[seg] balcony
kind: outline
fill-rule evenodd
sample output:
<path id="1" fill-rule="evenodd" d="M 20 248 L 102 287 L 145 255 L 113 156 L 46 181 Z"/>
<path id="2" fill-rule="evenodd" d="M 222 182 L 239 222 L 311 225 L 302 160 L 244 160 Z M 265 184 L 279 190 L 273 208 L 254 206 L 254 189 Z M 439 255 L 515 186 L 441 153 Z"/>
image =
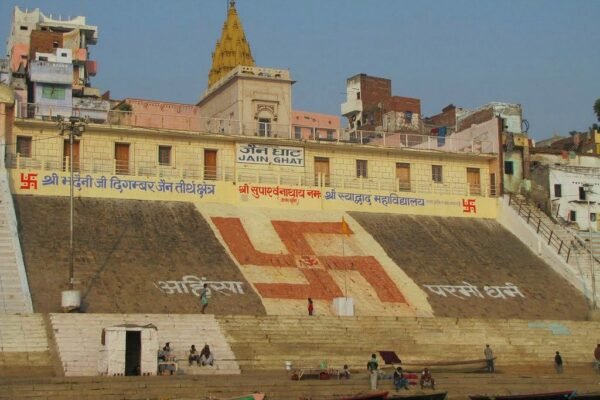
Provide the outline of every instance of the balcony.
<path id="1" fill-rule="evenodd" d="M 38 82 L 60 84 L 71 85 L 73 80 L 73 64 L 44 61 L 31 61 L 29 69 L 29 77 L 32 82 Z"/>
<path id="2" fill-rule="evenodd" d="M 354 99 L 349 101 L 342 103 L 341 108 L 341 114 L 345 116 L 362 111 L 362 104 L 361 100 Z"/>

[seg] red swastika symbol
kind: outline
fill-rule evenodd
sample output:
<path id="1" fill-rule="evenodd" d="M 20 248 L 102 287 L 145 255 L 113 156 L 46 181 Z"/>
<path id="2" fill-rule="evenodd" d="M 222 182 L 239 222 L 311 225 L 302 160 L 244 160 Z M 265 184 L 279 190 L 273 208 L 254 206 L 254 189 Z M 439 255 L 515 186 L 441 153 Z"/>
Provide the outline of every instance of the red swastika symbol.
<path id="1" fill-rule="evenodd" d="M 25 190 L 34 189 L 38 190 L 37 189 L 38 182 L 37 181 L 37 173 L 32 173 L 26 174 L 22 173 L 20 174 L 20 178 L 21 184 L 20 189 L 27 189 Z"/>
<path id="2" fill-rule="evenodd" d="M 477 213 L 476 203 L 476 199 L 464 199 L 462 200 L 463 212 L 465 213 L 469 213 L 474 212 L 472 213 Z"/>
<path id="3" fill-rule="evenodd" d="M 384 302 L 406 303 L 405 298 L 377 260 L 371 256 L 321 256 L 316 254 L 306 239 L 305 234 L 317 233 L 322 234 L 343 234 L 339 223 L 271 221 L 274 228 L 289 253 L 285 254 L 264 253 L 256 250 L 252 244 L 239 218 L 212 217 L 212 220 L 232 253 L 239 263 L 243 265 L 250 265 L 268 266 L 278 268 L 283 267 L 298 268 L 309 284 L 263 283 L 253 283 L 263 297 L 268 298 L 303 299 L 310 297 L 314 299 L 331 300 L 336 297 L 342 297 L 343 293 L 330 274 L 328 270 L 356 271 L 360 273 L 377 294 L 380 300 Z M 318 263 L 310 260 L 316 259 Z"/>

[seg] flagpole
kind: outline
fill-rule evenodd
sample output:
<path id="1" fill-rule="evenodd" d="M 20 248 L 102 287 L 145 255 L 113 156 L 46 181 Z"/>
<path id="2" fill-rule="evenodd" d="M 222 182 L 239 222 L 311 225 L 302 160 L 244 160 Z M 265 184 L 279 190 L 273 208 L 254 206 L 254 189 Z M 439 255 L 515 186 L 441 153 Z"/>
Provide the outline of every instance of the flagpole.
<path id="1" fill-rule="evenodd" d="M 343 217 L 342 218 L 341 228 L 342 232 L 342 258 L 345 263 L 345 236 L 348 230 L 346 223 Z M 347 265 L 343 264 L 345 265 L 344 270 L 344 296 L 346 300 L 345 300 L 347 303 L 347 278 L 348 270 Z"/>

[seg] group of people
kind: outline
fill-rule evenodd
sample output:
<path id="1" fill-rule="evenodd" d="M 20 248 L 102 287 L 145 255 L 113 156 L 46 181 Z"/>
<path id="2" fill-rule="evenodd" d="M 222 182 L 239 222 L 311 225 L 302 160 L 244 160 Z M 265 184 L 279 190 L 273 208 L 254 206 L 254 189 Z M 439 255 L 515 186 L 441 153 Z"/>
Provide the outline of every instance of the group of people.
<path id="1" fill-rule="evenodd" d="M 377 360 L 376 355 L 372 354 L 371 358 L 367 364 L 367 369 L 370 375 L 371 390 L 376 390 L 379 377 L 379 366 Z M 394 371 L 392 378 L 396 391 L 402 389 L 409 390 L 409 379 L 404 373 L 402 367 L 398 366 Z M 419 377 L 419 384 L 421 388 L 429 387 L 435 390 L 435 380 L 428 368 L 424 368 Z"/>
<path id="2" fill-rule="evenodd" d="M 189 351 L 188 360 L 190 367 L 195 361 L 199 365 L 204 366 L 208 365 L 212 366 L 214 362 L 214 358 L 212 353 L 208 344 L 205 345 L 199 354 L 195 346 L 196 345 L 192 345 Z"/>
<path id="3" fill-rule="evenodd" d="M 207 343 L 199 353 L 194 345 L 191 345 L 188 356 L 188 361 L 190 366 L 195 362 L 199 365 L 204 366 L 208 365 L 213 367 L 214 361 L 214 356 L 208 344 Z M 166 342 L 165 346 L 160 350 L 158 352 L 159 374 L 165 371 L 170 371 L 171 375 L 175 372 L 175 368 L 174 364 L 176 360 L 171 347 L 170 342 Z"/>

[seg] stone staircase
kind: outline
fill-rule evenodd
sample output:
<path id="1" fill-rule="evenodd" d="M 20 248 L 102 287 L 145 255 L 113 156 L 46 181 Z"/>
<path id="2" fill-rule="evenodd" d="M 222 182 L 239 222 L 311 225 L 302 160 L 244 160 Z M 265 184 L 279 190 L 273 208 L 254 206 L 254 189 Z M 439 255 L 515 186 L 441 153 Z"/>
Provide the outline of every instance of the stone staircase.
<path id="1" fill-rule="evenodd" d="M 587 289 L 591 291 L 591 282 L 592 260 L 590 257 L 590 247 L 587 233 L 581 233 L 573 231 L 568 227 L 557 223 L 536 206 L 527 201 L 525 197 L 521 195 L 511 195 L 509 204 L 527 223 L 535 229 L 538 234 L 543 237 L 544 241 L 554 248 L 558 255 L 562 257 L 567 265 L 586 283 Z M 596 282 L 600 275 L 600 234 L 595 233 L 593 237 L 592 250 L 595 255 L 593 268 Z M 591 293 L 586 293 L 587 297 L 591 298 Z"/>
<path id="2" fill-rule="evenodd" d="M 484 345 L 489 343 L 498 358 L 497 363 L 499 370 L 507 370 L 519 366 L 551 366 L 555 350 L 562 352 L 566 366 L 591 366 L 600 322 L 459 319 L 449 318 L 375 317 L 355 317 L 351 318 L 319 316 L 308 317 L 280 316 L 250 317 L 217 317 L 243 371 L 267 369 L 282 369 L 287 361 L 299 367 L 316 367 L 325 362 L 329 367 L 340 368 L 345 364 L 363 369 L 371 353 L 380 350 L 391 350 L 397 353 L 405 365 L 426 365 L 434 362 L 482 359 Z"/>
<path id="3" fill-rule="evenodd" d="M 18 234 L 17 225 L 13 203 L 8 184 L 8 178 L 6 170 L 2 168 L 0 171 L 0 313 L 10 314 L 15 313 L 33 313 L 31 298 L 24 266 Z"/>
<path id="4" fill-rule="evenodd" d="M 38 314 L 24 314 L 20 315 L 3 315 L 0 319 L 0 377 L 11 376 L 50 376 L 54 375 L 44 323 L 42 315 Z"/>
<path id="5" fill-rule="evenodd" d="M 284 371 L 257 371 L 235 376 L 233 382 L 231 376 L 211 376 L 119 377 L 30 379 L 32 378 L 5 380 L 1 382 L 0 399 L 18 400 L 22 399 L 39 400 L 119 400 L 126 399 L 155 400 L 228 399 L 257 391 L 264 392 L 269 400 L 294 400 L 298 399 L 329 400 L 369 391 L 369 380 L 366 372 L 355 373 L 349 380 L 310 380 L 292 381 Z M 471 395 L 523 394 L 541 392 L 552 392 L 576 389 L 579 394 L 598 392 L 597 374 L 589 369 L 573 369 L 565 368 L 565 372 L 559 376 L 550 369 L 544 370 L 510 371 L 506 373 L 486 374 L 440 373 L 435 374 L 437 390 L 447 392 L 449 400 L 466 400 Z M 408 391 L 401 391 L 399 395 L 432 394 L 430 389 L 421 390 L 414 386 Z M 378 388 L 395 394 L 391 380 L 379 380 Z"/>
<path id="6" fill-rule="evenodd" d="M 163 346 L 165 342 L 170 342 L 175 357 L 179 360 L 178 364 L 183 373 L 187 375 L 214 374 L 239 374 L 240 370 L 234 356 L 218 324 L 212 315 L 139 314 L 50 314 L 51 323 L 57 345 L 59 356 L 66 376 L 96 376 L 104 372 L 105 350 L 101 342 L 102 332 L 104 328 L 125 324 L 147 325 L 152 324 L 157 327 L 159 344 Z M 215 358 L 215 365 L 211 367 L 188 366 L 186 351 L 194 344 L 200 350 L 205 343 L 209 344 Z"/>

